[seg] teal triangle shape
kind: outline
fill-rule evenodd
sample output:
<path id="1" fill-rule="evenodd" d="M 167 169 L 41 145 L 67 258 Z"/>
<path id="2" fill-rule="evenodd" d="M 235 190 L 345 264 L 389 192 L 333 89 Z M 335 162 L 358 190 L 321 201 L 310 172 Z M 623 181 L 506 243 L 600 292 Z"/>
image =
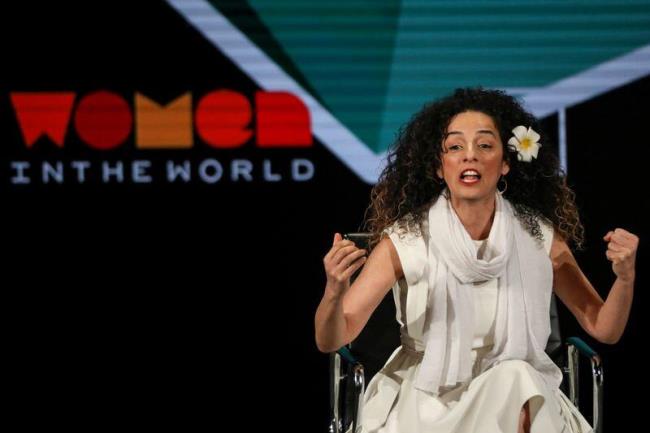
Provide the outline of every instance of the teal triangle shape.
<path id="1" fill-rule="evenodd" d="M 345 2 L 312 2 L 301 0 L 250 0 L 249 2 L 304 76 L 337 118 L 344 124 L 364 143 L 375 150 L 378 146 L 389 80 L 394 43 L 399 16 L 400 0 L 378 2 L 371 0 L 356 0 Z"/>

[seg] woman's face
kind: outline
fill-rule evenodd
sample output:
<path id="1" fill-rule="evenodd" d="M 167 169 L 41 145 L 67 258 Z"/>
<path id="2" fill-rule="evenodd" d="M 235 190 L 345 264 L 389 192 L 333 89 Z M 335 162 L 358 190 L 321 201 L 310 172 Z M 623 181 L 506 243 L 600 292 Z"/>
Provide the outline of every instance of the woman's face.
<path id="1" fill-rule="evenodd" d="M 475 200 L 493 196 L 496 191 L 496 186 L 500 176 L 508 173 L 510 167 L 503 159 L 503 145 L 497 129 L 491 117 L 481 112 L 473 111 L 468 111 L 457 114 L 450 123 L 442 144 L 443 151 L 441 159 L 442 167 L 437 170 L 438 176 L 444 179 L 450 191 L 452 198 L 458 200 Z M 475 170 L 473 174 L 467 170 Z"/>

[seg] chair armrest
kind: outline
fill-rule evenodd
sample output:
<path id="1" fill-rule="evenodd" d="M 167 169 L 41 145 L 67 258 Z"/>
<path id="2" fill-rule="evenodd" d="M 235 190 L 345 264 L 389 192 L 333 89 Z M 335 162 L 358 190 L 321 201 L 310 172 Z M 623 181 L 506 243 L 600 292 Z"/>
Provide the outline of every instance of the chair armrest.
<path id="1" fill-rule="evenodd" d="M 349 363 L 354 364 L 358 363 L 358 362 L 350 350 L 347 346 L 344 346 L 337 350 L 338 354 Z"/>
<path id="2" fill-rule="evenodd" d="M 597 352 L 591 348 L 588 344 L 578 337 L 569 337 L 567 340 L 567 344 L 570 344 L 576 347 L 581 354 L 589 358 L 598 357 Z"/>

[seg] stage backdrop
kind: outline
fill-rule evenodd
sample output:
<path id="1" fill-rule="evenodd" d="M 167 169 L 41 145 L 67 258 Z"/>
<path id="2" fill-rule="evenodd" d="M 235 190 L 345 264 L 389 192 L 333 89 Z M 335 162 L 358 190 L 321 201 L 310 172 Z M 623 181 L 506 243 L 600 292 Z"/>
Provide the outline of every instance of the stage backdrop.
<path id="1" fill-rule="evenodd" d="M 7 350 L 10 410 L 24 426 L 62 426 L 72 428 L 172 426 L 176 429 L 219 428 L 227 422 L 237 429 L 277 428 L 286 431 L 326 432 L 328 421 L 327 355 L 317 352 L 312 321 L 326 281 L 321 262 L 335 232 L 357 231 L 396 131 L 424 104 L 463 86 L 477 85 L 508 90 L 543 120 L 547 147 L 557 153 L 575 191 L 587 235 L 586 251 L 577 254 L 579 263 L 604 298 L 614 279 L 601 236 L 619 226 L 641 236 L 635 299 L 626 335 L 615 347 L 599 344 L 585 334 L 566 309 L 560 308 L 566 333 L 582 336 L 603 354 L 605 369 L 605 430 L 622 431 L 643 422 L 643 398 L 632 397 L 648 387 L 641 355 L 644 344 L 648 221 L 647 153 L 650 86 L 650 3 L 605 1 L 372 1 L 310 2 L 287 0 L 216 1 L 176 0 L 167 2 L 20 3 L 4 13 L 0 110 L 0 185 Z M 582 391 L 588 409 L 589 382 Z"/>

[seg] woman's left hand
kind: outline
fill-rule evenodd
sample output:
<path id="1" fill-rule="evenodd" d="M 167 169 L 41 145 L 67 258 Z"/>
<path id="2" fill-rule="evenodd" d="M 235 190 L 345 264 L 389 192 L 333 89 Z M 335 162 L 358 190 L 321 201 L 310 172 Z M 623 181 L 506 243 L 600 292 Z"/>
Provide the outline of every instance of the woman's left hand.
<path id="1" fill-rule="evenodd" d="M 635 261 L 639 238 L 635 235 L 621 228 L 617 228 L 613 231 L 609 231 L 603 238 L 608 244 L 608 248 L 606 252 L 607 259 L 612 261 L 612 268 L 617 277 L 623 280 L 629 281 L 633 281 L 635 277 Z"/>

